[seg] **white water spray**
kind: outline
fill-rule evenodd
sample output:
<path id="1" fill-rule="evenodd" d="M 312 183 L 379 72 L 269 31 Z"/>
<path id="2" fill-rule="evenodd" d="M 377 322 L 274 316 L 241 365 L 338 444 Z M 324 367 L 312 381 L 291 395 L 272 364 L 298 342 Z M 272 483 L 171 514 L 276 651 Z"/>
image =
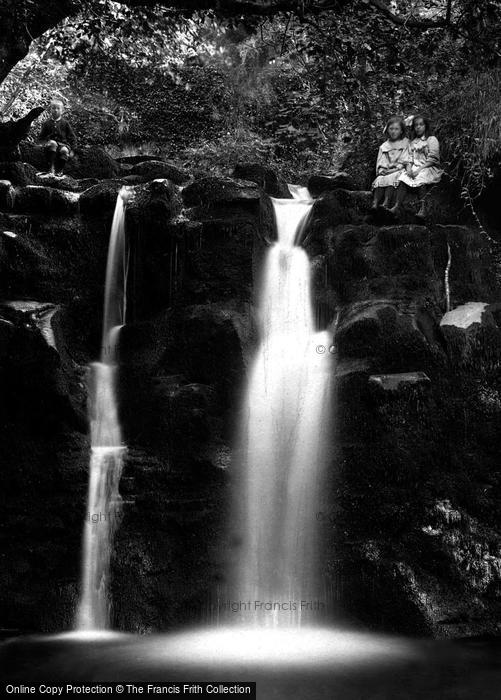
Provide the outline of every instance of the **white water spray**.
<path id="1" fill-rule="evenodd" d="M 262 624 L 297 624 L 320 605 L 318 514 L 326 455 L 324 435 L 329 419 L 332 368 L 331 341 L 328 332 L 315 332 L 311 293 L 310 264 L 305 250 L 294 244 L 313 202 L 298 198 L 273 200 L 277 226 L 277 241 L 267 252 L 259 304 L 259 315 L 261 342 L 251 371 L 244 408 L 243 445 L 244 471 L 242 489 L 244 494 L 241 550 L 234 596 L 243 604 L 241 619 Z M 270 607 L 256 605 L 256 601 L 273 604 L 270 615 Z"/>
<path id="2" fill-rule="evenodd" d="M 126 448 L 122 444 L 122 435 L 119 421 L 116 391 L 117 369 L 117 352 L 120 330 L 125 322 L 128 261 L 128 253 L 125 241 L 125 206 L 128 194 L 124 187 L 117 198 L 109 244 L 106 277 L 102 344 L 100 361 L 90 365 L 89 400 L 89 413 L 91 428 L 91 449 L 89 473 L 88 504 L 84 529 L 81 593 L 77 616 L 77 628 L 83 631 L 108 629 L 110 622 L 109 575 L 111 553 L 114 535 L 120 514 L 120 496 L 118 490 Z"/>
<path id="3" fill-rule="evenodd" d="M 294 199 L 299 200 L 307 201 L 311 199 L 310 193 L 307 187 L 301 186 L 299 185 L 287 184 L 290 193 Z"/>

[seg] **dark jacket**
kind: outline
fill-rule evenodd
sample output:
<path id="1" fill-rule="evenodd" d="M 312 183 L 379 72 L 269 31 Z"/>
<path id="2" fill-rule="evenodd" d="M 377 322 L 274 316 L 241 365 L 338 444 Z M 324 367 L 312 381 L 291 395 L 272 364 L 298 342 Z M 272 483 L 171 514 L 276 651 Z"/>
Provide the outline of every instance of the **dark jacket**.
<path id="1" fill-rule="evenodd" d="M 66 144 L 74 151 L 77 142 L 75 133 L 67 120 L 62 118 L 56 121 L 54 119 L 50 118 L 43 123 L 40 134 L 40 141 L 46 141 L 53 140 L 60 144 Z"/>

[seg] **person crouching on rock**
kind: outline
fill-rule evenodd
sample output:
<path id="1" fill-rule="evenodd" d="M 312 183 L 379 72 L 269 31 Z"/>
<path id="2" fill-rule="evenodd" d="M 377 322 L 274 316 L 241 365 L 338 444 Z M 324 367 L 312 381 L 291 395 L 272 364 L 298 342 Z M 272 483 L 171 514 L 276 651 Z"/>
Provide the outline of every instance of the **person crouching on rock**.
<path id="1" fill-rule="evenodd" d="M 389 119 L 383 132 L 388 138 L 379 148 L 376 166 L 376 178 L 372 184 L 373 192 L 373 200 L 372 211 L 376 211 L 380 207 L 389 208 L 392 203 L 393 194 L 398 186 L 400 177 L 410 162 L 409 141 L 406 135 L 405 123 L 401 117 L 395 116 Z"/>
<path id="2" fill-rule="evenodd" d="M 74 154 L 74 150 L 76 146 L 76 136 L 70 124 L 63 116 L 64 109 L 63 102 L 59 99 L 53 99 L 50 104 L 49 110 L 50 118 L 43 123 L 40 134 L 40 140 L 45 149 L 48 165 L 48 173 L 60 177 L 64 176 L 64 169 L 67 162 Z"/>
<path id="3" fill-rule="evenodd" d="M 427 118 L 417 115 L 412 118 L 410 149 L 411 162 L 407 166 L 405 171 L 400 176 L 396 204 L 391 210 L 393 214 L 398 215 L 407 193 L 407 188 L 416 189 L 420 203 L 420 207 L 416 217 L 423 219 L 427 216 L 425 207 L 427 187 L 440 181 L 443 171 L 440 167 L 440 149 L 438 139 L 430 133 L 430 124 Z"/>

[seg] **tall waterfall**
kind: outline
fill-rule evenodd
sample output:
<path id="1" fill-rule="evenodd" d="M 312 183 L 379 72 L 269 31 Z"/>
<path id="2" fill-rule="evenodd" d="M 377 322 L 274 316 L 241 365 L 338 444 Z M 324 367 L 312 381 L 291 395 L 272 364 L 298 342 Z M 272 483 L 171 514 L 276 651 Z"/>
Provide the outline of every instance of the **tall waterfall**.
<path id="1" fill-rule="evenodd" d="M 95 630 L 108 628 L 110 623 L 109 579 L 110 558 L 114 535 L 120 513 L 120 496 L 118 490 L 126 448 L 122 443 L 122 435 L 119 421 L 116 391 L 118 342 L 120 330 L 125 322 L 128 255 L 125 239 L 125 207 L 128 194 L 123 187 L 117 198 L 109 244 L 105 288 L 104 315 L 101 354 L 100 361 L 90 365 L 89 398 L 89 414 L 91 430 L 91 448 L 89 472 L 88 504 L 84 528 L 81 594 L 77 616 L 77 628 L 81 630 Z"/>
<path id="2" fill-rule="evenodd" d="M 244 495 L 240 554 L 237 579 L 234 589 L 242 614 L 240 619 L 261 624 L 297 624 L 312 617 L 311 613 L 322 609 L 319 557 L 318 516 L 326 454 L 324 434 L 328 424 L 332 367 L 331 342 L 328 332 L 316 332 L 311 297 L 310 263 L 305 250 L 294 243 L 312 205 L 311 200 L 301 199 L 307 190 L 297 189 L 292 192 L 295 199 L 273 199 L 277 229 L 277 242 L 267 251 L 259 300 L 260 343 L 251 371 L 245 400 L 242 433 L 243 470 L 241 488 Z"/>

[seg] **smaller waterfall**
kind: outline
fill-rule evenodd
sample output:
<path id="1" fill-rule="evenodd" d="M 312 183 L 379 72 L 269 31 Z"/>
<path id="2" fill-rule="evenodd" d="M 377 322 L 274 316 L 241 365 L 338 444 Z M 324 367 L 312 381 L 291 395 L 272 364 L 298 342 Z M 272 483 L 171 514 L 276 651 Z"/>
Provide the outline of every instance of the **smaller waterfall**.
<path id="1" fill-rule="evenodd" d="M 89 414 L 91 430 L 91 449 L 89 473 L 88 505 L 84 529 L 81 595 L 77 616 L 77 628 L 81 630 L 107 629 L 110 623 L 109 578 L 110 559 L 114 535 L 119 521 L 121 499 L 118 490 L 126 449 L 122 442 L 122 436 L 118 413 L 118 405 L 116 393 L 118 345 L 120 330 L 125 323 L 127 278 L 129 257 L 125 239 L 125 207 L 128 196 L 127 188 L 122 188 L 117 198 L 109 244 L 106 277 L 102 344 L 100 361 L 90 365 L 89 398 Z"/>

